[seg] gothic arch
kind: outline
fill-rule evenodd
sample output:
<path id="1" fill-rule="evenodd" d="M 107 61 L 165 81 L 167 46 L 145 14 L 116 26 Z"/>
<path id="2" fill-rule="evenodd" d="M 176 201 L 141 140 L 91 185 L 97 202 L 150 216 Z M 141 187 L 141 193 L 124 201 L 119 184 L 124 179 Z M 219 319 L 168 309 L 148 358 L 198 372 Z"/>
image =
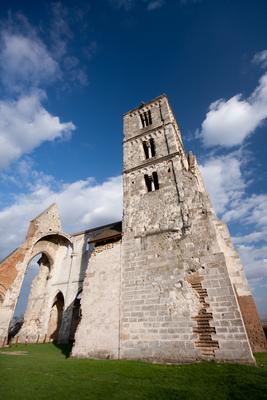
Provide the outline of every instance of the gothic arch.
<path id="1" fill-rule="evenodd" d="M 40 237 L 34 242 L 34 246 L 39 242 L 44 240 L 47 241 L 52 241 L 56 239 L 58 239 L 58 243 L 59 241 L 64 242 L 68 242 L 69 245 L 73 246 L 72 242 L 71 242 L 70 238 L 67 234 L 60 232 L 56 232 L 52 231 Z"/>

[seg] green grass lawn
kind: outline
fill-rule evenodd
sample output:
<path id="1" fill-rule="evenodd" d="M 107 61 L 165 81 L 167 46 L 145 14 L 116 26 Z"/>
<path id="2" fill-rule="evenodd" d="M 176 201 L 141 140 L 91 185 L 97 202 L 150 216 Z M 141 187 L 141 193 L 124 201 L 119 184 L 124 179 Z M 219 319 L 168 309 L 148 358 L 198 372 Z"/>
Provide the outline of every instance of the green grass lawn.
<path id="1" fill-rule="evenodd" d="M 128 399 L 151 399 L 155 400 L 162 399 L 199 399 L 203 400 L 212 399 L 254 399 L 252 400 L 267 399 L 267 353 L 261 353 L 256 355 L 258 367 L 239 365 L 210 363 L 206 362 L 187 365 L 162 365 L 131 361 L 107 361 L 66 358 L 67 349 L 61 349 L 52 344 L 42 344 L 38 345 L 20 345 L 7 349 L 1 349 L 0 356 L 0 400 L 25 399 L 35 400 L 40 399 L 78 399 Z M 3 352 L 26 352 L 19 355 L 1 354 Z"/>

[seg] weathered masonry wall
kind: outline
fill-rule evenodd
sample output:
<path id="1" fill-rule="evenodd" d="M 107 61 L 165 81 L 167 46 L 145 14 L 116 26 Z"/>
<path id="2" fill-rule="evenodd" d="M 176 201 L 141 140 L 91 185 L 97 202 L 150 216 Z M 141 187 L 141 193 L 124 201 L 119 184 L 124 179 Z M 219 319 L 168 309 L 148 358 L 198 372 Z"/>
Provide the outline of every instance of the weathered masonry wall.
<path id="1" fill-rule="evenodd" d="M 120 310 L 120 291 L 121 257 L 121 241 L 113 243 L 109 243 L 96 247 L 91 256 L 83 286 L 83 295 L 81 303 L 82 319 L 78 327 L 75 338 L 75 343 L 72 352 L 72 356 L 77 357 L 110 358 L 119 358 L 119 332 Z"/>
<path id="2" fill-rule="evenodd" d="M 250 342 L 252 348 L 254 352 L 266 351 L 267 347 L 266 338 L 256 307 L 254 300 L 251 294 L 247 296 L 238 296 L 238 300 L 242 314 L 246 329 Z"/>
<path id="3" fill-rule="evenodd" d="M 223 223 L 221 221 L 215 220 L 215 228 L 218 241 L 221 250 L 225 256 L 228 272 L 236 294 L 245 326 L 253 352 L 266 351 L 267 349 L 267 343 L 262 324 L 259 317 L 254 300 L 249 287 L 240 258 L 233 245 L 227 226 Z"/>
<path id="4" fill-rule="evenodd" d="M 226 259 L 218 242 L 216 232 L 216 217 L 206 194 L 195 158 L 191 153 L 188 158 L 184 151 L 179 130 L 166 98 L 162 97 L 125 115 L 124 120 L 124 208 L 122 260 L 122 291 L 121 356 L 125 358 L 135 358 L 156 359 L 162 361 L 189 361 L 199 359 L 211 359 L 247 362 L 254 362 L 240 310 L 227 267 Z M 156 155 L 148 157 L 144 148 L 144 141 L 148 143 L 152 137 Z M 145 127 L 140 126 L 140 122 L 149 111 L 153 121 Z M 147 179 L 153 180 L 156 173 L 159 186 L 147 186 Z"/>

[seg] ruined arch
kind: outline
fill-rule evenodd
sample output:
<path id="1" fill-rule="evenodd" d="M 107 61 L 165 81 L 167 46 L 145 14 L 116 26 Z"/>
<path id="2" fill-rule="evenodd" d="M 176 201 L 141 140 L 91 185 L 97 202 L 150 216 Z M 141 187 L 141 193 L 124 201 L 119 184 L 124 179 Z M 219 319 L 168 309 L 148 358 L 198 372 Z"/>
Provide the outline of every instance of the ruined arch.
<path id="1" fill-rule="evenodd" d="M 46 252 L 38 252 L 37 254 L 33 252 L 27 263 L 17 302 L 9 328 L 9 338 L 12 339 L 15 335 L 19 336 L 19 340 L 23 342 L 26 340 L 34 343 L 42 334 L 45 328 L 44 313 L 47 301 L 47 287 L 50 276 L 52 257 Z M 14 330 L 13 327 L 19 322 L 20 327 Z"/>
<path id="2" fill-rule="evenodd" d="M 63 315 L 64 307 L 64 297 L 62 292 L 58 291 L 57 295 L 54 298 L 51 309 L 49 318 L 47 336 L 49 341 L 52 341 L 57 342 L 58 340 L 59 332 L 61 325 Z"/>
<path id="3" fill-rule="evenodd" d="M 60 232 L 51 232 L 53 231 L 50 232 L 45 234 L 38 238 L 34 243 L 34 247 L 38 245 L 41 241 L 41 243 L 45 241 L 54 243 L 55 244 L 59 245 L 66 244 L 72 246 L 73 246 L 69 236 L 64 233 Z"/>

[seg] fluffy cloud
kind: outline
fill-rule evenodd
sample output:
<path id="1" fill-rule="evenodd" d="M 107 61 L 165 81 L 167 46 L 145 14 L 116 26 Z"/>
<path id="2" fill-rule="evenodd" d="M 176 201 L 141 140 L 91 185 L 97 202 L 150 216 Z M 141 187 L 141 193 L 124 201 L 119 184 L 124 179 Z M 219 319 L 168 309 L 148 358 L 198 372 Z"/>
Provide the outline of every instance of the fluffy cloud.
<path id="1" fill-rule="evenodd" d="M 263 279 L 267 277 L 267 246 L 263 246 L 258 248 L 253 246 L 238 245 L 237 248 L 240 255 L 243 263 L 245 267 L 247 277 L 253 286 L 256 282 Z"/>
<path id="2" fill-rule="evenodd" d="M 237 206 L 230 209 L 224 214 L 224 219 L 226 222 L 233 221 L 242 221 L 244 224 L 257 226 L 262 227 L 267 227 L 267 194 L 262 194 L 256 195 L 254 194 L 250 196 L 241 198 L 243 200 L 239 202 Z"/>
<path id="3" fill-rule="evenodd" d="M 54 201 L 58 204 L 62 218 L 65 231 L 70 232 L 78 231 L 92 227 L 119 220 L 122 218 L 122 178 L 119 176 L 110 178 L 100 184 L 96 183 L 92 178 L 71 183 L 58 185 L 57 189 L 53 188 L 53 185 L 49 184 L 49 179 L 38 179 L 41 183 L 36 184 L 30 192 L 18 196 L 13 204 L 5 208 L 0 211 L 0 235 L 2 239 L 0 245 L 0 256 L 4 256 L 24 240 L 29 221 L 45 209 Z"/>
<path id="4" fill-rule="evenodd" d="M 58 63 L 23 15 L 17 15 L 13 20 L 12 15 L 7 24 L 2 24 L 2 29 L 0 33 L 0 81 L 4 90 L 0 102 L 0 170 L 4 169 L 13 161 L 19 158 L 25 153 L 29 153 L 45 141 L 49 141 L 68 136 L 76 128 L 72 122 L 62 123 L 60 119 L 47 111 L 43 105 L 46 95 L 45 91 L 38 89 L 59 78 L 60 74 L 60 68 Z M 82 80 L 87 77 L 76 78 Z"/>
<path id="5" fill-rule="evenodd" d="M 240 152 L 233 152 L 225 156 L 209 157 L 200 167 L 201 171 L 203 175 L 206 187 L 210 195 L 216 211 L 223 220 L 228 223 L 234 223 L 242 227 L 240 233 L 233 238 L 233 240 L 240 255 L 251 287 L 255 288 L 255 294 L 257 295 L 259 285 L 267 279 L 267 195 L 263 194 L 248 194 L 249 185 L 242 173 L 247 158 Z M 242 234 L 243 230 L 247 234 Z M 266 304 L 266 295 L 265 297 L 265 306 Z M 261 309 L 262 314 L 264 309 Z"/>
<path id="6" fill-rule="evenodd" d="M 53 81 L 59 73 L 59 67 L 56 61 L 52 58 L 44 44 L 36 38 L 32 38 L 17 34 L 13 34 L 6 31 L 2 32 L 0 58 L 1 81 L 4 86 L 13 91 L 20 91 L 26 88 L 30 85 L 36 87 L 42 82 L 42 84 L 47 81 Z"/>
<path id="7" fill-rule="evenodd" d="M 147 8 L 150 12 L 151 11 L 161 8 L 164 5 L 165 1 L 163 0 L 151 0 L 153 1 L 148 1 Z"/>
<path id="8" fill-rule="evenodd" d="M 267 74 L 264 74 L 259 81 L 259 84 L 249 98 L 243 100 L 240 94 L 234 96 L 228 100 L 220 99 L 210 105 L 209 110 L 204 121 L 203 122 L 200 134 L 202 138 L 204 145 L 208 147 L 220 145 L 228 148 L 234 146 L 239 145 L 261 125 L 267 116 Z"/>
<path id="9" fill-rule="evenodd" d="M 12 161 L 19 158 L 23 153 L 28 153 L 45 141 L 50 141 L 70 134 L 75 128 L 71 122 L 66 123 L 62 123 L 58 117 L 52 115 L 42 106 L 41 101 L 44 96 L 43 92 L 37 91 L 29 95 L 25 95 L 14 101 L 0 101 L 0 169 L 4 168 Z"/>
<path id="10" fill-rule="evenodd" d="M 223 214 L 232 203 L 241 199 L 243 195 L 245 187 L 245 183 L 241 173 L 241 157 L 237 151 L 226 156 L 221 156 L 208 158 L 205 162 L 200 165 L 200 169 L 203 175 L 206 187 L 212 199 L 215 209 L 218 214 Z M 227 174 L 224 172 L 227 165 Z"/>
<path id="11" fill-rule="evenodd" d="M 263 68 L 266 68 L 267 66 L 267 50 L 262 50 L 264 51 L 259 52 L 254 55 L 253 60 L 254 63 L 259 65 Z"/>
<path id="12" fill-rule="evenodd" d="M 247 234 L 240 236 L 233 237 L 233 240 L 236 245 L 243 244 L 253 244 L 261 242 L 267 242 L 267 227 L 262 230 L 259 230 L 251 232 L 248 234 Z"/>
<path id="13" fill-rule="evenodd" d="M 49 30 L 51 52 L 60 65 L 61 73 L 65 78 L 61 83 L 62 87 L 65 89 L 70 89 L 71 84 L 77 84 L 83 86 L 87 86 L 89 82 L 87 72 L 80 59 L 82 53 L 92 55 L 96 46 L 95 42 L 88 43 L 88 37 L 86 41 L 86 47 L 82 47 L 78 53 L 75 45 L 75 30 L 80 29 L 83 34 L 81 37 L 79 34 L 79 47 L 81 46 L 84 29 L 86 29 L 88 19 L 87 14 L 90 7 L 85 5 L 82 7 L 72 6 L 68 7 L 60 2 L 53 2 L 51 5 L 51 14 Z M 73 25 L 76 28 L 73 30 Z"/>

